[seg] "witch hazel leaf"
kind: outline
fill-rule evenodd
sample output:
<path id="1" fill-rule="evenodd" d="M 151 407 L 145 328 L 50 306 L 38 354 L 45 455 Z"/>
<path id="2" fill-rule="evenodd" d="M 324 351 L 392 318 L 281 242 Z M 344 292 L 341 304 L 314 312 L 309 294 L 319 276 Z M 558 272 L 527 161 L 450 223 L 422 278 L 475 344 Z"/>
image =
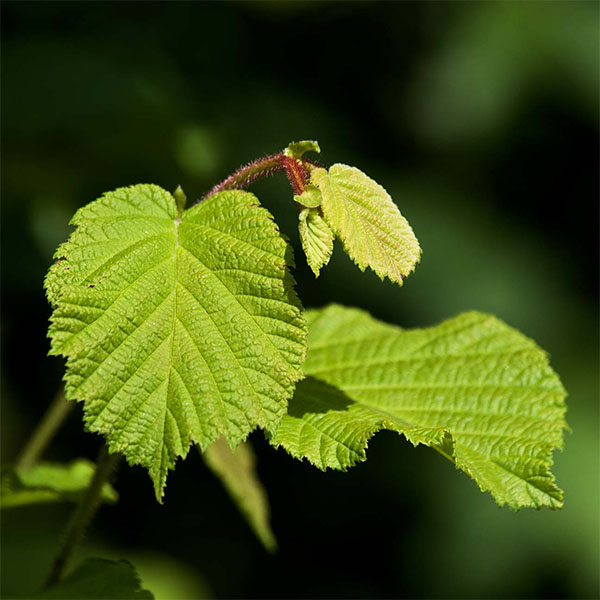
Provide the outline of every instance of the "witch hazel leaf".
<path id="1" fill-rule="evenodd" d="M 320 210 L 313 208 L 306 208 L 299 213 L 299 231 L 302 247 L 306 256 L 307 262 L 316 277 L 319 277 L 320 269 L 329 262 L 333 249 L 334 235 L 330 228 L 321 215 Z"/>
<path id="2" fill-rule="evenodd" d="M 332 468 L 344 470 L 365 459 L 368 440 L 377 430 L 386 429 L 403 434 L 411 443 L 430 446 L 445 456 L 473 479 L 483 491 L 489 491 L 499 505 L 508 504 L 511 508 L 548 506 L 554 508 L 562 507 L 562 492 L 556 485 L 551 470 L 553 449 L 562 448 L 565 426 L 565 391 L 558 377 L 549 365 L 546 354 L 531 340 L 492 316 L 474 312 L 466 313 L 428 329 L 405 330 L 377 321 L 361 310 L 332 305 L 324 309 L 307 311 L 309 351 L 305 365 L 306 379 L 299 383 L 289 409 L 270 441 L 276 446 L 282 446 L 296 458 L 305 458 L 321 469 Z"/>
<path id="3" fill-rule="evenodd" d="M 149 470 L 157 499 L 161 500 L 168 470 L 196 443 L 203 449 L 222 436 L 234 447 L 257 427 L 273 430 L 285 412 L 296 383 L 302 376 L 301 367 L 305 354 L 306 325 L 288 266 L 292 261 L 289 244 L 282 238 L 270 215 L 252 194 L 238 190 L 222 192 L 180 214 L 174 197 L 156 185 L 140 185 L 113 191 L 78 211 L 72 222 L 78 227 L 59 249 L 46 280 L 47 294 L 54 308 L 50 324 L 51 353 L 67 358 L 66 397 L 83 401 L 86 428 L 106 436 L 111 453 L 122 452 L 130 464 L 140 464 Z"/>
<path id="4" fill-rule="evenodd" d="M 421 249 L 412 229 L 385 189 L 357 168 L 335 163 L 328 171 L 321 168 L 314 168 L 311 173 L 311 183 L 318 187 L 322 195 L 322 207 L 323 216 L 343 245 L 346 252 L 362 270 L 369 266 L 381 278 L 387 277 L 392 281 L 401 285 L 404 278 L 413 271 L 420 257 Z"/>

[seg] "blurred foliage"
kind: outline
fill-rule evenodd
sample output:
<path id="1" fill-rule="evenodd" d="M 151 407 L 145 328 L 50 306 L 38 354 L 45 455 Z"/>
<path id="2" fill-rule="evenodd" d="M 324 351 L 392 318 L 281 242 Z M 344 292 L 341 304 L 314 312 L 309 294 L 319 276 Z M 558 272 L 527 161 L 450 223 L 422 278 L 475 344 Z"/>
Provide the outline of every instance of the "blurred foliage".
<path id="1" fill-rule="evenodd" d="M 165 507 L 156 505 L 145 473 L 123 466 L 116 485 L 122 499 L 116 507 L 103 507 L 89 537 L 134 563 L 156 597 L 461 597 L 598 598 L 598 320 L 597 315 L 598 3 L 538 2 L 525 3 L 275 2 L 2 3 L 2 460 L 11 462 L 58 388 L 64 365 L 46 357 L 47 308 L 41 283 L 56 245 L 66 239 L 74 210 L 114 187 L 149 181 L 173 190 L 180 183 L 192 201 L 242 163 L 299 139 L 319 139 L 323 163 L 354 163 L 386 187 L 415 230 L 425 252 L 421 264 L 401 289 L 358 270 L 337 250 L 317 282 L 301 257 L 290 188 L 280 176 L 253 187 L 295 244 L 299 293 L 308 307 L 334 300 L 363 307 L 375 316 L 405 326 L 426 326 L 469 308 L 495 313 L 546 348 L 570 395 L 566 447 L 556 458 L 557 483 L 565 489 L 565 507 L 561 512 L 502 511 L 443 460 L 385 433 L 371 442 L 368 462 L 346 473 L 322 473 L 269 448 L 259 434 L 254 436 L 260 474 L 269 491 L 280 552 L 273 558 L 262 551 L 198 456 L 192 454 L 170 478 Z M 41 581 L 67 514 L 67 506 L 17 508 L 2 523 L 2 594 L 8 598 Z M 100 440 L 82 431 L 80 413 L 75 410 L 45 458 L 66 461 L 81 453 L 94 459 Z M 154 589 L 136 555 L 164 558 L 165 570 L 147 569 L 167 587 Z"/>
<path id="2" fill-rule="evenodd" d="M 67 464 L 58 464 L 41 461 L 36 463 L 30 468 L 6 466 L 0 469 L 0 508 L 12 508 L 31 504 L 68 501 L 73 502 L 79 501 L 83 492 L 89 487 L 96 465 L 88 460 L 80 459 Z M 118 500 L 118 495 L 112 486 L 107 483 L 102 486 L 101 501 L 115 504 Z"/>
<path id="3" fill-rule="evenodd" d="M 131 563 L 124 561 L 113 561 L 97 558 L 89 558 L 72 570 L 63 580 L 35 596 L 35 600 L 80 600 L 84 598 L 91 600 L 154 600 L 152 594 L 141 588 L 139 577 Z"/>

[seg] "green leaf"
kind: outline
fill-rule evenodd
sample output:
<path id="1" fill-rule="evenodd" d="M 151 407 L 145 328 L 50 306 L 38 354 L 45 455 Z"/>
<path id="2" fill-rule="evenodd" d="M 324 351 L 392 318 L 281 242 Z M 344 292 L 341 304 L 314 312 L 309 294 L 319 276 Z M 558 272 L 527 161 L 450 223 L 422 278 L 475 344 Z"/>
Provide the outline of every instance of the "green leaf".
<path id="1" fill-rule="evenodd" d="M 333 251 L 333 247 L 334 235 L 330 228 L 321 215 L 318 209 L 306 208 L 299 213 L 299 232 L 303 250 L 306 256 L 308 264 L 317 278 L 319 275 L 320 269 L 328 263 Z"/>
<path id="2" fill-rule="evenodd" d="M 162 500 L 167 471 L 174 466 L 177 458 L 186 456 L 192 442 L 204 449 L 222 435 L 234 447 L 257 427 L 273 430 L 285 412 L 301 370 L 306 348 L 306 326 L 288 267 L 293 261 L 290 247 L 280 234 L 270 215 L 252 194 L 241 191 L 221 192 L 184 212 L 180 219 L 173 196 L 155 185 L 140 185 L 113 191 L 78 211 L 72 221 L 77 227 L 67 243 L 60 246 L 46 280 L 47 295 L 54 306 L 50 327 L 51 353 L 67 357 L 66 397 L 84 401 L 84 419 L 89 430 L 106 435 L 111 453 L 122 452 L 130 464 L 139 464 L 149 469 L 157 499 Z"/>
<path id="3" fill-rule="evenodd" d="M 32 504 L 71 501 L 77 501 L 90 484 L 95 468 L 93 463 L 84 459 L 79 459 L 67 464 L 40 462 L 29 468 L 23 468 L 7 466 L 2 467 L 0 478 L 0 508 L 8 508 Z M 112 504 L 118 500 L 118 494 L 111 485 L 105 484 L 102 490 L 102 500 Z"/>
<path id="4" fill-rule="evenodd" d="M 173 193 L 176 204 L 179 217 L 185 209 L 187 202 L 187 197 L 180 184 Z"/>
<path id="5" fill-rule="evenodd" d="M 127 561 L 123 560 L 115 561 L 98 558 L 88 558 L 72 571 L 64 580 L 35 596 L 35 600 L 153 600 L 154 596 L 147 590 L 142 589 L 140 579 L 133 566 Z"/>
<path id="6" fill-rule="evenodd" d="M 266 492 L 258 477 L 255 464 L 256 458 L 249 442 L 242 443 L 233 451 L 222 437 L 204 451 L 203 457 L 207 465 L 221 481 L 256 535 L 267 550 L 271 552 L 276 550 L 277 544 L 270 525 L 270 509 Z"/>
<path id="7" fill-rule="evenodd" d="M 321 168 L 314 168 L 311 174 L 311 182 L 317 186 L 322 194 L 322 209 L 324 218 L 336 235 L 342 242 L 346 252 L 363 271 L 368 265 L 381 278 L 387 277 L 391 280 L 401 285 L 404 278 L 413 271 L 420 257 L 421 249 L 412 229 L 384 188 L 356 168 L 336 163 L 327 171 Z"/>
<path id="8" fill-rule="evenodd" d="M 319 468 L 345 469 L 365 459 L 368 439 L 381 428 L 398 431 L 414 444 L 431 446 L 451 460 L 478 483 L 482 491 L 489 490 L 499 505 L 562 507 L 562 495 L 550 471 L 553 449 L 562 448 L 566 391 L 548 363 L 546 354 L 531 340 L 492 316 L 473 312 L 462 314 L 435 327 L 405 331 L 374 319 L 363 311 L 333 305 L 324 309 L 307 313 L 309 328 L 309 351 L 305 365 L 307 378 L 299 384 L 286 416 L 271 441 L 275 446 L 282 445 L 296 458 L 306 458 Z"/>
<path id="9" fill-rule="evenodd" d="M 320 153 L 320 149 L 319 145 L 317 141 L 309 140 L 303 141 L 290 143 L 284 151 L 285 155 L 293 158 L 300 159 L 302 158 L 303 154 L 310 151 L 311 152 Z"/>
<path id="10" fill-rule="evenodd" d="M 321 193 L 317 187 L 308 183 L 302 193 L 298 195 L 294 195 L 294 200 L 298 203 L 305 207 L 312 208 L 319 207 L 322 201 L 322 197 Z"/>

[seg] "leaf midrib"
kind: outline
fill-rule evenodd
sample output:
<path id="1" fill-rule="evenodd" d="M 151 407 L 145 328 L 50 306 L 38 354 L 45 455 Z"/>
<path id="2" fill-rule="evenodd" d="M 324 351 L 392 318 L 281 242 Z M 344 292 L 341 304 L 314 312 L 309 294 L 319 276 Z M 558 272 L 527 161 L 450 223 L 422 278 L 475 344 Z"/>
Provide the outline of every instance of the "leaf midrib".
<path id="1" fill-rule="evenodd" d="M 345 198 L 349 200 L 353 205 L 364 210 L 372 219 L 360 214 L 361 219 L 365 221 L 376 233 L 380 231 L 388 238 L 396 242 L 400 239 L 404 241 L 404 235 L 397 239 L 394 235 L 398 235 L 398 231 L 388 225 L 386 218 L 392 215 L 379 215 L 373 210 L 372 206 L 378 206 L 378 203 L 373 201 L 371 191 L 365 189 L 365 193 L 359 194 L 343 182 L 334 182 Z M 408 230 L 414 235 L 414 232 L 403 215 L 392 213 L 395 217 L 399 216 Z M 351 196 L 353 193 L 362 199 L 368 198 L 368 203 L 361 203 Z M 386 200 L 392 203 L 397 210 L 396 205 L 386 192 Z M 414 244 L 410 244 L 412 250 Z"/>
<path id="2" fill-rule="evenodd" d="M 183 441 L 177 420 L 169 409 L 169 392 L 171 385 L 171 374 L 173 367 L 173 353 L 177 319 L 177 296 L 178 274 L 178 260 L 179 234 L 178 230 L 181 222 L 180 218 L 176 218 L 173 222 L 174 226 L 174 250 L 173 254 L 174 266 L 173 301 L 173 317 L 172 321 L 169 353 L 167 381 L 165 391 L 166 396 L 165 401 L 165 408 L 162 421 L 162 429 L 160 437 L 161 442 L 157 448 L 160 447 L 160 463 L 159 472 L 162 473 L 165 459 L 165 431 L 167 418 L 170 412 L 177 429 L 180 440 L 180 444 L 183 448 Z M 168 463 L 166 467 L 168 470 Z"/>

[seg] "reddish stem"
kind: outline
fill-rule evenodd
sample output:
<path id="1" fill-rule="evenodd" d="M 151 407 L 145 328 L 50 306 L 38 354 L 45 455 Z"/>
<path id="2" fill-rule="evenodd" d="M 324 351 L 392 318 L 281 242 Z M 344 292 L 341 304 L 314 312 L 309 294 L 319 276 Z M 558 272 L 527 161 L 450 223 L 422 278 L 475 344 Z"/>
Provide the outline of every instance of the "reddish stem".
<path id="1" fill-rule="evenodd" d="M 287 177 L 296 195 L 300 194 L 304 191 L 306 184 L 306 179 L 307 173 L 305 168 L 301 161 L 292 157 L 284 156 L 283 161 Z"/>
<path id="2" fill-rule="evenodd" d="M 256 160 L 238 169 L 224 180 L 212 188 L 200 201 L 204 201 L 218 192 L 234 189 L 245 189 L 258 178 L 269 176 L 277 172 L 284 171 L 295 194 L 299 194 L 303 192 L 310 174 L 310 168 L 317 166 L 312 163 L 290 157 L 282 153 L 266 156 Z"/>

